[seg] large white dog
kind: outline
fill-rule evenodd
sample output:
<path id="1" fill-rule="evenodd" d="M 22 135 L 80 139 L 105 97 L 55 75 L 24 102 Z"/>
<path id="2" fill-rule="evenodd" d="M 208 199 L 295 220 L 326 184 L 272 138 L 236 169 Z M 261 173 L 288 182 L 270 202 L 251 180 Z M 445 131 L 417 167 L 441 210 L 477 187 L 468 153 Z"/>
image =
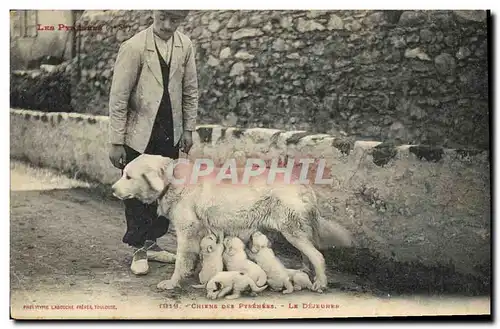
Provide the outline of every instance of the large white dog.
<path id="1" fill-rule="evenodd" d="M 198 257 L 200 242 L 207 232 L 222 231 L 225 236 L 235 236 L 247 243 L 252 233 L 259 230 L 280 232 L 288 241 L 302 253 L 303 259 L 309 260 L 313 267 L 315 275 L 312 290 L 320 291 L 327 286 L 324 257 L 318 249 L 351 244 L 350 234 L 338 224 L 320 217 L 315 193 L 310 186 L 295 184 L 286 184 L 280 183 L 268 184 L 266 180 L 256 177 L 247 184 L 220 183 L 212 179 L 201 180 L 194 184 L 173 184 L 192 170 L 182 171 L 175 160 L 155 155 L 141 155 L 124 167 L 123 176 L 112 186 L 114 195 L 121 199 L 136 198 L 146 203 L 159 202 L 158 212 L 171 219 L 177 234 L 177 254 L 174 272 L 170 279 L 162 281 L 157 285 L 159 289 L 172 289 L 179 286 L 182 279 L 191 275 Z M 176 167 L 172 175 L 172 167 Z"/>

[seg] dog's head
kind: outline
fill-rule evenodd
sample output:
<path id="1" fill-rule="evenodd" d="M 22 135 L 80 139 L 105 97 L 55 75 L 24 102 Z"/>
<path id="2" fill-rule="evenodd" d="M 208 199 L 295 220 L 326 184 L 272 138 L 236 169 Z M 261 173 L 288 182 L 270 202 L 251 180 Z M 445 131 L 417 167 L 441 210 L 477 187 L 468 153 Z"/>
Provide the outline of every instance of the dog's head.
<path id="1" fill-rule="evenodd" d="M 225 237 L 223 243 L 225 251 L 228 255 L 234 255 L 239 253 L 240 252 L 244 252 L 245 248 L 245 246 L 243 242 L 240 238 L 236 237 Z"/>
<path id="2" fill-rule="evenodd" d="M 251 236 L 250 243 L 250 249 L 252 253 L 258 253 L 260 250 L 271 247 L 271 243 L 267 237 L 266 235 L 259 231 L 255 231 Z"/>
<path id="3" fill-rule="evenodd" d="M 216 234 L 211 234 L 206 236 L 201 240 L 200 244 L 200 248 L 201 252 L 206 254 L 211 253 L 213 252 L 217 244 L 217 237 L 214 235 Z"/>
<path id="4" fill-rule="evenodd" d="M 206 286 L 207 296 L 210 299 L 216 299 L 218 294 L 217 293 L 224 288 L 223 284 L 221 282 L 213 280 L 210 280 L 207 284 Z"/>
<path id="5" fill-rule="evenodd" d="M 135 198 L 145 203 L 152 203 L 157 200 L 168 186 L 169 182 L 167 173 L 174 160 L 170 158 L 154 155 L 143 154 L 138 157 L 126 165 L 123 171 L 122 177 L 112 186 L 113 195 L 122 200 Z"/>

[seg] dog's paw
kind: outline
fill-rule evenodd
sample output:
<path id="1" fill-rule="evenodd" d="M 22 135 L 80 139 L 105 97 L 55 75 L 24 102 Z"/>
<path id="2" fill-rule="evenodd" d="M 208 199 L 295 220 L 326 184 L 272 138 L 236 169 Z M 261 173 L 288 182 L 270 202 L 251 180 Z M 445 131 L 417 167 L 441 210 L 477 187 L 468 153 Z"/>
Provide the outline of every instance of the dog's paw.
<path id="1" fill-rule="evenodd" d="M 319 278 L 317 279 L 316 279 L 311 288 L 311 290 L 317 292 L 322 293 L 325 288 L 326 290 L 327 286 L 327 282 L 326 278 Z"/>
<path id="2" fill-rule="evenodd" d="M 218 294 L 217 290 L 216 292 L 208 292 L 207 294 L 207 298 L 213 300 L 217 299 Z"/>
<path id="3" fill-rule="evenodd" d="M 171 280 L 162 280 L 157 286 L 158 289 L 163 290 L 171 290 L 177 287 L 180 287 L 179 283 L 175 281 Z"/>

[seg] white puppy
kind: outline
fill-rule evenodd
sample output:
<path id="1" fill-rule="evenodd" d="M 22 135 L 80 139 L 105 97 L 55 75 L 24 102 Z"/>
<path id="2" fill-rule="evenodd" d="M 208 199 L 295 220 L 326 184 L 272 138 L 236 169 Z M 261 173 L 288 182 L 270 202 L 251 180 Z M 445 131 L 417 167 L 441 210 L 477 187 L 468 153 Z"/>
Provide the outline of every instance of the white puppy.
<path id="1" fill-rule="evenodd" d="M 200 256 L 202 263 L 202 268 L 199 274 L 199 278 L 201 285 L 193 285 L 193 287 L 198 288 L 204 288 L 208 281 L 215 275 L 223 270 L 223 262 L 222 255 L 224 250 L 223 241 L 223 237 L 221 234 L 219 238 L 214 234 L 209 234 L 202 239 L 200 243 Z"/>
<path id="2" fill-rule="evenodd" d="M 313 285 L 308 275 L 304 272 L 300 270 L 294 269 L 286 269 L 287 272 L 295 290 L 298 291 L 302 290 L 304 288 L 311 290 Z"/>
<path id="3" fill-rule="evenodd" d="M 224 243 L 223 262 L 226 267 L 227 271 L 239 271 L 244 273 L 248 275 L 259 286 L 265 285 L 267 280 L 267 276 L 263 269 L 255 263 L 248 259 L 247 255 L 245 251 L 245 246 L 242 240 L 237 237 L 228 237 L 224 239 Z"/>
<path id="4" fill-rule="evenodd" d="M 258 231 L 253 233 L 250 240 L 251 246 L 248 257 L 259 265 L 263 269 L 267 276 L 267 283 L 272 290 L 278 291 L 282 290 L 284 294 L 292 293 L 294 289 L 293 285 L 291 282 L 285 267 L 275 255 L 272 249 L 270 248 L 271 244 L 268 238 L 261 232 Z"/>
<path id="5" fill-rule="evenodd" d="M 234 299 L 240 297 L 243 292 L 250 291 L 253 296 L 255 296 L 257 292 L 261 292 L 267 288 L 267 285 L 260 287 L 258 287 L 252 279 L 245 273 L 237 271 L 224 271 L 218 273 L 210 279 L 206 286 L 207 294 L 207 298 L 214 299 L 225 297 L 227 299 Z M 226 295 L 231 292 L 232 290 L 232 295 Z"/>

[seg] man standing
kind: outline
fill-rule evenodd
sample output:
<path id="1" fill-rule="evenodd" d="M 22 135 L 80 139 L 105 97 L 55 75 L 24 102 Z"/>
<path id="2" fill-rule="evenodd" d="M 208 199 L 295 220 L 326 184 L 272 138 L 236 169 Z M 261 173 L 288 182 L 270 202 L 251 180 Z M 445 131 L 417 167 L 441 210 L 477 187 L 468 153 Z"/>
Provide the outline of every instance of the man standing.
<path id="1" fill-rule="evenodd" d="M 110 95 L 109 108 L 110 125 L 109 138 L 110 145 L 109 156 L 111 162 L 116 168 L 123 169 L 125 165 L 143 153 L 160 155 L 176 159 L 179 157 L 179 149 L 188 154 L 193 142 L 191 133 L 195 130 L 198 102 L 198 85 L 193 44 L 187 36 L 176 30 L 188 14 L 188 11 L 172 10 L 159 10 L 153 12 L 154 21 L 152 25 L 121 44 L 115 63 Z M 158 217 L 156 204 L 146 205 L 136 199 L 124 200 L 127 229 L 122 241 L 135 248 L 131 269 L 134 274 L 146 274 L 149 270 L 148 259 L 163 262 L 175 262 L 175 255 L 162 249 L 157 245 L 156 240 L 168 231 L 170 220 L 162 216 Z"/>

